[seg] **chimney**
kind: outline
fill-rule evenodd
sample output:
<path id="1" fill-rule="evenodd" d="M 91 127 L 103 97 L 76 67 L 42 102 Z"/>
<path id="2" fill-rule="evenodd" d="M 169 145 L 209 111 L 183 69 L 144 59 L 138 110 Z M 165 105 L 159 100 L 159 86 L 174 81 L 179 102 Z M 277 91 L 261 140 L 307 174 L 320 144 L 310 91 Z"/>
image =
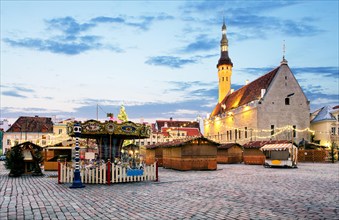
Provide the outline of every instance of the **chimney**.
<path id="1" fill-rule="evenodd" d="M 261 89 L 261 97 L 262 99 L 265 94 L 266 93 L 266 89 Z"/>
<path id="2" fill-rule="evenodd" d="M 249 80 L 248 79 L 245 81 L 245 85 L 248 85 L 249 84 Z"/>
<path id="3" fill-rule="evenodd" d="M 231 89 L 231 95 L 234 91 L 234 89 Z"/>

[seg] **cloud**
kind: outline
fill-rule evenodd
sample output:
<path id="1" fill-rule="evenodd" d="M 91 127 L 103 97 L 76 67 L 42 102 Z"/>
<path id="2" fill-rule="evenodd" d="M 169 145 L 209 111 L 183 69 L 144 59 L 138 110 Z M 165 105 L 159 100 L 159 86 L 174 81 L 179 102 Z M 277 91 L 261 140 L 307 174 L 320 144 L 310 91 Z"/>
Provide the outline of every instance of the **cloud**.
<path id="1" fill-rule="evenodd" d="M 54 30 L 59 30 L 63 32 L 64 34 L 73 36 L 76 35 L 80 34 L 82 32 L 86 31 L 91 28 L 95 26 L 95 24 L 89 23 L 84 23 L 82 24 L 78 22 L 72 17 L 68 17 L 59 18 L 49 19 L 51 20 L 46 20 L 46 22 L 49 27 L 49 29 Z"/>
<path id="2" fill-rule="evenodd" d="M 260 68 L 251 67 L 247 68 L 242 68 L 238 70 L 243 73 L 243 75 L 247 74 L 246 75 L 251 77 L 252 78 L 253 76 L 253 80 L 257 77 L 259 77 L 269 72 L 275 68 L 277 67 L 262 67 Z"/>
<path id="3" fill-rule="evenodd" d="M 220 25 L 223 14 L 225 16 L 226 24 L 232 26 L 232 30 L 238 28 L 241 30 L 234 32 L 229 32 L 228 35 L 232 38 L 239 41 L 251 39 L 266 39 L 269 33 L 283 34 L 288 36 L 297 37 L 302 37 L 315 36 L 323 32 L 323 31 L 315 26 L 316 18 L 307 17 L 303 17 L 299 19 L 292 20 L 288 19 L 282 19 L 275 16 L 273 12 L 276 10 L 280 10 L 284 7 L 289 7 L 293 5 L 301 5 L 298 7 L 304 7 L 302 2 L 278 1 L 245 1 L 247 2 L 237 1 L 237 4 L 226 4 L 225 2 L 207 1 L 201 1 L 197 3 L 187 2 L 182 8 L 182 13 L 186 20 L 202 23 L 204 23 L 209 26 L 214 25 Z M 220 8 L 219 15 L 212 19 L 208 15 L 206 20 L 201 14 L 208 14 L 212 12 L 215 13 L 216 8 Z M 190 14 L 199 14 L 201 18 L 200 20 L 194 19 L 195 15 Z"/>
<path id="4" fill-rule="evenodd" d="M 336 78 L 338 78 L 339 74 L 339 68 L 334 66 L 334 67 L 329 66 L 327 67 L 295 67 L 291 68 L 292 71 L 295 75 L 300 74 L 310 74 L 308 73 L 320 75 L 323 77 Z"/>
<path id="5" fill-rule="evenodd" d="M 1 93 L 3 94 L 1 95 L 14 97 L 23 98 L 28 98 L 25 96 L 20 94 L 16 91 L 5 91 Z"/>
<path id="6" fill-rule="evenodd" d="M 207 51 L 214 49 L 215 49 L 218 44 L 218 41 L 215 39 L 210 39 L 206 36 L 208 35 L 198 35 L 195 40 L 191 41 L 194 42 L 187 45 L 187 46 L 180 50 L 183 52 L 188 53 L 196 52 Z"/>
<path id="7" fill-rule="evenodd" d="M 241 29 L 241 31 L 235 32 L 229 36 L 235 36 L 237 40 L 246 40 L 252 38 L 261 38 L 265 39 L 267 36 L 267 34 L 273 31 L 277 33 L 282 33 L 288 36 L 297 37 L 302 37 L 315 36 L 323 31 L 312 25 L 313 19 L 309 18 L 304 18 L 300 20 L 287 20 L 279 19 L 275 17 L 271 16 L 263 16 L 251 14 L 233 14 L 230 19 L 232 26 L 237 27 Z"/>
<path id="8" fill-rule="evenodd" d="M 172 68 L 182 68 L 184 65 L 196 63 L 198 61 L 193 58 L 185 59 L 179 57 L 171 56 L 154 56 L 156 57 L 151 57 L 146 61 L 144 62 L 147 64 L 157 66 L 164 66 Z"/>
<path id="9" fill-rule="evenodd" d="M 212 110 L 212 109 L 206 105 L 209 104 L 209 100 L 187 100 L 189 101 L 173 102 L 153 102 L 141 103 L 138 105 L 132 105 L 124 104 L 127 113 L 129 118 L 156 118 L 160 119 L 173 117 L 174 119 L 178 117 L 175 113 L 181 110 L 185 110 L 180 116 L 182 118 L 196 118 L 198 114 L 204 115 Z M 77 109 L 75 113 L 77 117 L 92 118 L 96 117 L 96 104 L 89 105 L 83 106 Z M 99 111 L 99 118 L 106 117 L 106 113 L 106 109 L 113 109 L 116 111 L 112 112 L 116 117 L 119 112 L 120 105 L 100 105 L 105 111 Z"/>
<path id="10" fill-rule="evenodd" d="M 319 88 L 304 88 L 303 90 L 307 98 L 311 101 L 310 103 L 311 111 L 313 111 L 322 107 L 325 105 L 338 105 L 339 103 L 339 94 L 330 94 L 321 92 Z"/>
<path id="11" fill-rule="evenodd" d="M 36 92 L 32 89 L 17 85 L 13 84 L 14 85 L 1 85 L 1 90 L 6 90 L 1 92 L 2 95 L 7 96 L 22 98 L 27 98 L 27 96 L 22 94 L 23 93 L 32 93 Z"/>
<path id="12" fill-rule="evenodd" d="M 112 17 L 100 16 L 98 17 L 93 18 L 89 21 L 91 22 L 96 23 L 125 23 L 125 19 L 121 17 Z"/>
<path id="13" fill-rule="evenodd" d="M 192 2 L 187 2 L 182 8 L 184 13 L 208 13 L 213 12 L 214 14 L 219 7 L 219 13 L 227 15 L 231 11 L 237 11 L 243 13 L 247 13 L 250 11 L 254 10 L 258 12 L 265 11 L 269 11 L 283 7 L 299 4 L 298 2 L 284 1 L 233 1 L 234 4 L 227 4 L 230 2 L 220 1 L 216 1 L 204 0 L 206 1 Z M 227 9 L 229 10 L 224 10 Z"/>
<path id="14" fill-rule="evenodd" d="M 125 16 L 113 17 L 101 16 L 93 18 L 89 21 L 93 23 L 93 24 L 106 23 L 113 23 L 120 24 L 133 27 L 136 27 L 142 30 L 148 30 L 153 22 L 156 21 L 170 20 L 174 19 L 174 17 L 166 14 L 164 13 L 160 13 L 159 15 L 151 16 L 147 16 L 131 17 Z"/>
<path id="15" fill-rule="evenodd" d="M 39 51 L 46 51 L 57 54 L 72 55 L 77 55 L 91 50 L 108 49 L 117 52 L 122 52 L 123 50 L 116 46 L 103 44 L 101 41 L 102 37 L 91 35 L 85 35 L 89 30 L 96 27 L 99 23 L 116 23 L 124 25 L 136 27 L 143 30 L 148 30 L 151 24 L 155 21 L 173 19 L 173 17 L 163 13 L 155 16 L 149 16 L 131 17 L 123 18 L 123 16 L 117 17 L 107 17 L 101 16 L 90 19 L 88 22 L 79 22 L 74 18 L 70 16 L 50 19 L 45 21 L 48 30 L 51 36 L 45 39 L 42 38 L 26 37 L 19 39 L 4 38 L 3 41 L 13 47 L 19 47 L 38 50 Z M 136 23 L 132 20 L 138 21 Z"/>
<path id="16" fill-rule="evenodd" d="M 34 49 L 41 51 L 47 51 L 58 54 L 75 55 L 82 53 L 89 50 L 98 49 L 102 48 L 102 45 L 99 43 L 93 43 L 95 44 L 89 43 L 85 38 L 85 40 L 80 38 L 78 42 L 67 42 L 55 40 L 48 40 L 34 39 L 26 38 L 28 39 L 12 40 L 11 40 L 7 38 L 3 41 L 14 47 L 22 47 Z"/>

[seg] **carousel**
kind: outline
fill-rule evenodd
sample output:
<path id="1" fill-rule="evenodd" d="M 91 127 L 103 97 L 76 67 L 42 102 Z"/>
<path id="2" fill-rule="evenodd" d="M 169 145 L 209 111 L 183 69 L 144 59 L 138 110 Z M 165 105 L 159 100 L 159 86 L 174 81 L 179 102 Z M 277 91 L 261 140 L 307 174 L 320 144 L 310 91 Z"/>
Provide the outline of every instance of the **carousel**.
<path id="1" fill-rule="evenodd" d="M 97 159 L 101 160 L 108 161 L 108 159 L 113 162 L 114 161 L 121 158 L 121 153 L 123 152 L 123 148 L 122 148 L 124 141 L 128 140 L 149 138 L 151 132 L 150 127 L 143 124 L 140 124 L 129 121 L 120 122 L 111 120 L 102 122 L 95 120 L 90 120 L 83 122 L 72 122 L 67 125 L 67 132 L 71 137 L 75 137 L 74 129 L 74 123 L 77 123 L 81 128 L 81 133 L 79 138 L 95 139 L 98 147 Z"/>

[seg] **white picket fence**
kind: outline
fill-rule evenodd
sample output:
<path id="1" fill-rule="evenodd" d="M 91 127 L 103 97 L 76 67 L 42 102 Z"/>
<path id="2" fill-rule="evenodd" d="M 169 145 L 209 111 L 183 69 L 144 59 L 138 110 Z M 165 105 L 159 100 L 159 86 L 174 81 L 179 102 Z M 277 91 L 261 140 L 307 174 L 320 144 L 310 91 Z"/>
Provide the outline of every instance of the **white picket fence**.
<path id="1" fill-rule="evenodd" d="M 127 176 L 127 168 L 117 165 L 112 164 L 114 163 L 108 163 L 109 167 L 105 164 L 100 166 L 89 169 L 85 168 L 80 170 L 80 174 L 82 183 L 87 184 L 104 184 L 117 183 L 128 182 L 151 181 L 158 181 L 158 168 L 156 162 L 149 166 L 145 166 L 143 170 L 143 175 L 137 176 Z M 72 183 L 74 175 L 74 168 L 64 163 L 59 162 L 58 169 L 58 184 L 65 183 Z"/>

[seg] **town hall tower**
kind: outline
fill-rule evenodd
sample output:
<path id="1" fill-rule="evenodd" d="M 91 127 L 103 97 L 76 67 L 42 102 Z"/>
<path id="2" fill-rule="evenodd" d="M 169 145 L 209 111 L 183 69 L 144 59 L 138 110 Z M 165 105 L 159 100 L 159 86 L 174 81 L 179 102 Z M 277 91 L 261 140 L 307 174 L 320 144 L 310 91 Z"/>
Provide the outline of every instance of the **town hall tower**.
<path id="1" fill-rule="evenodd" d="M 217 65 L 218 71 L 219 89 L 218 87 L 219 91 L 218 103 L 221 103 L 224 98 L 228 95 L 231 89 L 231 80 L 233 63 L 229 57 L 228 52 L 228 40 L 226 34 L 226 27 L 225 22 L 224 20 L 222 27 L 222 38 L 220 42 L 221 54 L 220 58 Z"/>

